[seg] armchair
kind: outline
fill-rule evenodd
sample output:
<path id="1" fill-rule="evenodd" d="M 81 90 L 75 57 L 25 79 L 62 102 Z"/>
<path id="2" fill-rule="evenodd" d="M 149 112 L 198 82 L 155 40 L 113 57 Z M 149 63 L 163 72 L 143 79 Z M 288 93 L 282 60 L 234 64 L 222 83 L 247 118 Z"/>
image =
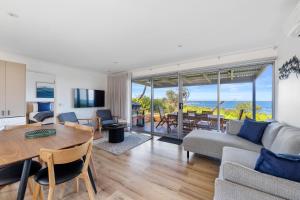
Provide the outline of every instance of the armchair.
<path id="1" fill-rule="evenodd" d="M 60 124 L 64 124 L 66 122 L 71 122 L 79 124 L 81 124 L 89 126 L 94 127 L 95 130 L 98 130 L 99 128 L 99 126 L 97 120 L 94 118 L 84 118 L 78 119 L 75 113 L 73 112 L 69 112 L 65 113 L 62 113 L 57 116 L 57 118 Z M 88 123 L 80 123 L 80 121 L 84 121 Z"/>
<path id="2" fill-rule="evenodd" d="M 97 119 L 99 126 L 100 127 L 106 128 L 105 127 L 105 126 L 118 123 L 119 118 L 118 116 L 114 116 L 112 115 L 110 110 L 108 109 L 105 109 L 101 110 L 97 110 L 96 112 L 96 116 L 98 120 Z"/>

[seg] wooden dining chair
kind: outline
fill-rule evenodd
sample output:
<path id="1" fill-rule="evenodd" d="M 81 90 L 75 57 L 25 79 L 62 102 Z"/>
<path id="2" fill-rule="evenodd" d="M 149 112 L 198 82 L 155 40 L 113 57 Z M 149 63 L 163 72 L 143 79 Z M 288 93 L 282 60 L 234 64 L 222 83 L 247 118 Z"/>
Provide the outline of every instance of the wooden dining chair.
<path id="1" fill-rule="evenodd" d="M 92 135 L 94 139 L 94 128 L 89 126 L 77 124 L 75 127 L 77 129 L 81 130 L 86 131 Z M 98 180 L 98 178 L 96 170 L 94 163 L 94 158 L 93 153 L 92 153 L 90 161 L 90 165 L 91 169 L 96 181 Z"/>
<path id="2" fill-rule="evenodd" d="M 75 128 L 81 130 L 86 131 L 94 137 L 94 130 L 96 130 L 92 127 L 84 125 L 79 124 L 72 122 L 65 122 L 64 126 Z M 92 153 L 90 161 L 90 165 L 91 169 L 96 181 L 98 180 L 98 178 L 94 163 L 94 160 L 93 155 Z M 79 182 L 77 178 L 76 185 L 76 190 L 78 193 L 79 187 Z"/>
<path id="3" fill-rule="evenodd" d="M 21 161 L 23 162 L 19 162 L 5 166 L 0 168 L 0 190 L 4 187 L 20 181 L 22 173 L 23 167 L 23 163 L 25 162 Z M 33 183 L 32 176 L 38 172 L 42 167 L 42 165 L 37 161 L 32 161 L 29 176 L 29 181 L 28 183 L 29 189 L 32 193 L 32 185 Z M 41 123 L 33 123 L 35 124 L 17 125 L 5 126 L 5 131 L 11 131 L 15 129 L 27 127 L 29 128 L 32 127 L 38 127 L 42 125 Z"/>
<path id="4" fill-rule="evenodd" d="M 41 186 L 49 186 L 48 200 L 52 200 L 54 196 L 55 186 L 64 183 L 78 177 L 83 179 L 85 183 L 88 193 L 90 200 L 95 200 L 94 194 L 95 195 L 92 187 L 88 173 L 88 168 L 91 156 L 92 150 L 93 140 L 93 136 L 89 141 L 81 145 L 66 149 L 59 150 L 45 149 L 40 149 L 40 159 L 46 163 L 47 167 L 39 171 L 35 177 L 35 181 L 36 181 L 34 189 L 33 199 L 37 200 L 39 193 L 42 193 Z"/>

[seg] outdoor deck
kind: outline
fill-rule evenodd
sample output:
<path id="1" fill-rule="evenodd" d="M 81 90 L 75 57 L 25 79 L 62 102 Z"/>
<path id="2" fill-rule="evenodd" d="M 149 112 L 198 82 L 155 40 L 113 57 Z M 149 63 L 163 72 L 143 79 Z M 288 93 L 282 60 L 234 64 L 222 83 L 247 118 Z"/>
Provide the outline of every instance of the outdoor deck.
<path id="1" fill-rule="evenodd" d="M 159 136 L 166 136 L 172 138 L 177 138 L 182 139 L 190 132 L 186 131 L 182 132 L 184 133 L 179 133 L 178 135 L 178 129 L 172 126 L 171 128 L 171 132 L 169 134 L 167 130 L 167 125 L 165 124 L 156 128 L 156 126 L 158 123 L 159 122 L 155 122 L 154 125 L 154 135 Z M 145 132 L 150 134 L 151 132 L 151 124 L 150 122 L 146 122 L 144 127 L 138 126 L 133 126 L 131 130 L 133 131 L 140 132 Z"/>

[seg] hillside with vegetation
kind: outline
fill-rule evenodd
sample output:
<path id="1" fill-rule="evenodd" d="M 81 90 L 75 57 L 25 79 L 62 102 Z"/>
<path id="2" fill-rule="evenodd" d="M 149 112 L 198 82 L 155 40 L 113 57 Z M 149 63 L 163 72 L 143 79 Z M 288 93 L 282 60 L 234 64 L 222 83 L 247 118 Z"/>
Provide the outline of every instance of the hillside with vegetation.
<path id="1" fill-rule="evenodd" d="M 176 93 L 172 90 L 167 90 L 166 93 L 166 97 L 164 98 L 158 99 L 154 99 L 154 109 L 157 114 L 158 112 L 158 108 L 160 107 L 164 108 L 165 113 L 171 113 L 176 111 L 178 107 L 178 94 Z M 241 109 L 242 111 L 243 108 L 244 112 L 243 118 L 247 117 L 252 118 L 252 103 L 250 102 L 245 102 L 241 103 L 238 103 L 235 107 L 234 109 L 222 108 L 222 105 L 220 111 L 220 115 L 223 115 L 225 119 L 237 119 Z M 145 114 L 150 113 L 151 105 L 151 101 L 150 97 L 144 96 L 140 98 L 134 98 L 133 97 L 132 102 L 138 103 L 142 106 L 141 107 L 145 112 Z M 204 111 L 212 111 L 212 109 L 208 107 L 205 107 L 189 105 L 184 104 L 183 108 L 183 112 L 192 111 L 196 111 L 196 113 L 201 114 L 203 110 Z M 272 119 L 272 115 L 265 113 L 261 112 L 262 109 L 261 106 L 256 105 L 256 120 L 259 121 L 265 121 L 269 119 Z M 187 102 L 188 98 L 188 92 L 185 88 L 183 95 L 183 97 L 184 103 Z M 217 114 L 217 109 L 215 109 L 213 114 Z"/>

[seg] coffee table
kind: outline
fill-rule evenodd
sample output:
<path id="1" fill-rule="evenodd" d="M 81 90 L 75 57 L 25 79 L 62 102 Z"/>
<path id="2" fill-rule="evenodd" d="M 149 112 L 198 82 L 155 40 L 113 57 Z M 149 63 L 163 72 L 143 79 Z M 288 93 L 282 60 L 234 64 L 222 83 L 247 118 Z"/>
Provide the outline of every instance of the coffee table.
<path id="1" fill-rule="evenodd" d="M 105 126 L 105 130 L 106 129 L 110 132 L 108 133 L 109 135 L 108 142 L 111 143 L 119 143 L 124 141 L 124 129 L 126 128 L 126 124 L 111 124 L 113 125 L 109 125 Z"/>

